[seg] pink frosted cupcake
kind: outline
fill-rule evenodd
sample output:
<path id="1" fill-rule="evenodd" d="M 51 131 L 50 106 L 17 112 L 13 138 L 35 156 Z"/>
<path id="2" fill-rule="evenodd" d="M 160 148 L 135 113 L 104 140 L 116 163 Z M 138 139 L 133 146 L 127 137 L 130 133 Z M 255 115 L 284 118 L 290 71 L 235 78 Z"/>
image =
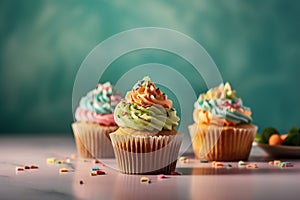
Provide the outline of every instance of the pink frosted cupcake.
<path id="1" fill-rule="evenodd" d="M 109 158 L 114 157 L 114 154 L 111 142 L 109 136 L 110 133 L 118 129 L 118 127 L 114 119 L 113 111 L 116 105 L 118 104 L 122 97 L 115 91 L 110 83 L 108 82 L 102 84 L 98 84 L 97 88 L 91 91 L 85 96 L 81 98 L 80 103 L 76 110 L 75 115 L 76 122 L 72 123 L 72 127 L 78 152 L 80 157 L 87 158 Z"/>
<path id="2" fill-rule="evenodd" d="M 195 123 L 188 127 L 190 132 L 194 152 L 196 157 L 200 159 L 224 161 L 247 160 L 251 149 L 253 140 L 256 133 L 257 127 L 251 124 L 252 120 L 251 116 L 251 112 L 249 108 L 243 105 L 242 100 L 236 96 L 236 92 L 232 90 L 230 85 L 227 82 L 226 85 L 222 84 L 218 87 L 210 89 L 207 93 L 201 94 L 195 103 L 195 107 L 193 115 L 194 121 Z"/>

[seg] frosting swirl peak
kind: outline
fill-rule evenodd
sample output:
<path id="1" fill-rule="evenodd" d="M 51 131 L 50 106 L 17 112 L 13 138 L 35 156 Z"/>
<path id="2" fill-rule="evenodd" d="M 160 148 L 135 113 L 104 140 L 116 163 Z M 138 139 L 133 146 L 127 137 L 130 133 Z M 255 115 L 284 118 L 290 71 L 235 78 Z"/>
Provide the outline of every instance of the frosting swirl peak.
<path id="1" fill-rule="evenodd" d="M 125 99 L 120 102 L 117 106 L 115 110 L 114 117 L 117 124 L 121 127 L 131 128 L 136 130 L 153 132 L 165 130 L 173 130 L 178 124 L 179 118 L 176 114 L 176 110 L 172 108 L 172 101 L 167 99 L 167 95 L 166 95 L 158 88 L 157 88 L 153 82 L 151 82 L 149 77 L 145 77 L 143 80 L 136 83 L 131 91 L 127 92 Z"/>
<path id="2" fill-rule="evenodd" d="M 250 108 L 244 106 L 242 100 L 236 96 L 236 91 L 232 90 L 229 83 L 223 84 L 223 83 L 216 87 L 209 90 L 205 93 L 200 95 L 194 106 L 195 108 L 193 116 L 195 122 L 208 124 L 211 123 L 223 123 L 226 125 L 231 125 L 247 123 L 247 124 L 252 122 L 251 113 L 252 115 Z"/>

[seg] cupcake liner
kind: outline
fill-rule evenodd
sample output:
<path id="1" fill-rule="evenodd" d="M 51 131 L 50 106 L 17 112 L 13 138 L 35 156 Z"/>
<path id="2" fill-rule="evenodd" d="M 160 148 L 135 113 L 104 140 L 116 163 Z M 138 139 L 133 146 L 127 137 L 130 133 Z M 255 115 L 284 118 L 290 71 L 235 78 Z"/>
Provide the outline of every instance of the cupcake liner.
<path id="1" fill-rule="evenodd" d="M 94 124 L 82 122 L 76 122 L 72 124 L 72 127 L 77 148 L 78 153 L 80 157 L 85 158 L 112 158 L 114 157 L 114 153 L 111 142 L 108 134 L 114 131 L 119 127 L 115 126 L 102 126 L 98 124 Z"/>
<path id="2" fill-rule="evenodd" d="M 199 159 L 226 161 L 247 160 L 249 156 L 252 145 L 253 140 L 257 130 L 257 126 L 250 125 L 246 127 L 225 127 L 218 126 L 200 125 L 194 124 L 189 126 L 189 130 L 192 140 L 193 149 L 196 157 Z"/>
<path id="3" fill-rule="evenodd" d="M 111 133 L 110 136 L 115 154 L 117 162 L 120 172 L 127 174 L 155 174 L 162 173 L 169 174 L 170 172 L 175 170 L 178 155 L 181 144 L 183 138 L 183 134 L 179 134 L 166 136 L 139 136 L 119 135 L 115 133 Z"/>

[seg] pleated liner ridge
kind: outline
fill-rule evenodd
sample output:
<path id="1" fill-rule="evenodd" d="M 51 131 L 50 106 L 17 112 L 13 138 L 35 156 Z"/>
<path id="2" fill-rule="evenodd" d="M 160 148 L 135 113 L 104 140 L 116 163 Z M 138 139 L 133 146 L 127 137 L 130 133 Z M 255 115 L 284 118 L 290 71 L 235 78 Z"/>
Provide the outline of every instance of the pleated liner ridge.
<path id="1" fill-rule="evenodd" d="M 114 157 L 114 153 L 111 142 L 108 134 L 114 131 L 119 127 L 115 126 L 101 126 L 101 125 L 82 122 L 77 122 L 72 124 L 72 127 L 78 152 L 80 157 L 85 158 L 112 158 Z"/>
<path id="2" fill-rule="evenodd" d="M 256 126 L 252 126 L 248 128 L 222 127 L 212 126 L 205 126 L 193 125 L 188 127 L 191 135 L 194 152 L 196 157 L 200 159 L 204 159 L 212 161 L 214 160 L 219 161 L 230 161 L 247 160 L 249 156 L 254 138 L 257 128 Z"/>
<path id="3" fill-rule="evenodd" d="M 183 138 L 183 134 L 179 134 L 166 136 L 138 136 L 118 135 L 114 133 L 111 133 L 110 136 L 113 146 L 116 158 L 119 168 L 120 172 L 127 174 L 157 174 L 161 173 L 168 174 L 175 169 L 179 151 L 181 143 Z"/>

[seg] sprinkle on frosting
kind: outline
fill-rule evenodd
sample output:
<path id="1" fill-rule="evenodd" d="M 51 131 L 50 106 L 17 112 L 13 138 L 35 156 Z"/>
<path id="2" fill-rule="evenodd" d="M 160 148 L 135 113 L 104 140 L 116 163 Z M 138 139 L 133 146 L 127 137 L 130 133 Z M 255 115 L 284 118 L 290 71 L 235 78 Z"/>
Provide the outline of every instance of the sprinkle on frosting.
<path id="1" fill-rule="evenodd" d="M 218 87 L 208 90 L 207 93 L 201 94 L 198 99 L 195 103 L 194 118 L 195 123 L 202 123 L 206 124 L 213 123 L 225 123 L 225 125 L 231 125 L 247 123 L 251 123 L 252 121 L 250 108 L 244 106 L 241 99 L 236 96 L 236 91 L 232 90 L 229 83 L 223 84 L 222 82 Z"/>
<path id="2" fill-rule="evenodd" d="M 127 92 L 125 99 L 120 102 L 117 106 L 114 115 L 115 120 L 118 126 L 122 127 L 131 128 L 137 130 L 156 131 L 167 130 L 171 130 L 178 125 L 179 118 L 176 114 L 176 110 L 172 108 L 172 101 L 167 99 L 167 95 L 166 95 L 152 82 L 151 82 L 149 77 L 146 77 L 142 80 L 137 82 L 131 91 Z"/>

